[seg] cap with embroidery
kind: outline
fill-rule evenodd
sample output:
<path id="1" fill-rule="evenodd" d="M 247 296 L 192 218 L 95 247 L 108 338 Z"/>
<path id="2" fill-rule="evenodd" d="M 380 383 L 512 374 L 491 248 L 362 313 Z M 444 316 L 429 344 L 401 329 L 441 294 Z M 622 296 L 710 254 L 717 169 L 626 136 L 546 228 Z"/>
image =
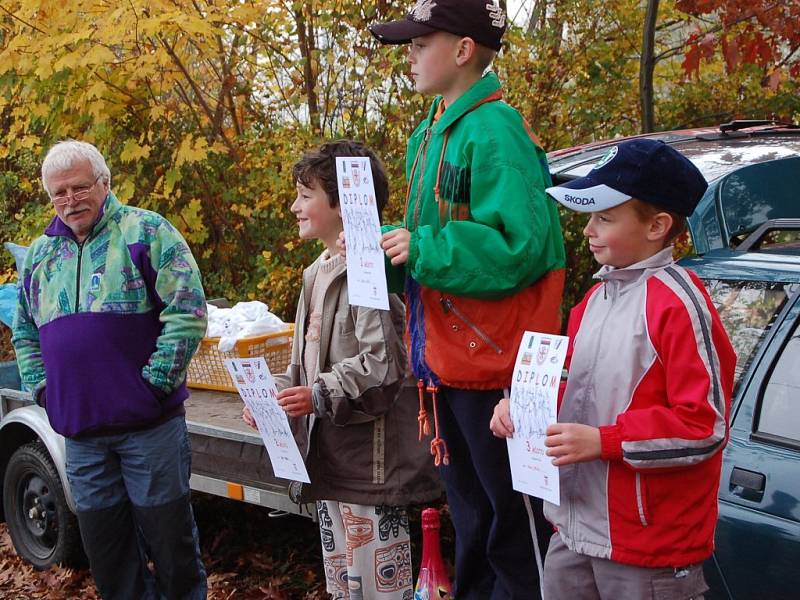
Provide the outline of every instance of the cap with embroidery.
<path id="1" fill-rule="evenodd" d="M 382 44 L 400 44 L 409 43 L 413 38 L 439 31 L 445 31 L 459 36 L 470 37 L 477 43 L 495 50 L 501 49 L 501 39 L 506 29 L 506 15 L 494 0 L 418 0 L 405 19 L 369 26 L 370 31 Z"/>
<path id="2" fill-rule="evenodd" d="M 562 185 L 547 188 L 546 192 L 567 208 L 580 212 L 596 212 L 610 209 L 633 198 L 685 216 L 692 213 L 708 187 L 707 182 L 696 166 L 679 152 L 662 141 L 642 138 L 625 141 L 611 147 L 587 175 L 570 181 Z"/>

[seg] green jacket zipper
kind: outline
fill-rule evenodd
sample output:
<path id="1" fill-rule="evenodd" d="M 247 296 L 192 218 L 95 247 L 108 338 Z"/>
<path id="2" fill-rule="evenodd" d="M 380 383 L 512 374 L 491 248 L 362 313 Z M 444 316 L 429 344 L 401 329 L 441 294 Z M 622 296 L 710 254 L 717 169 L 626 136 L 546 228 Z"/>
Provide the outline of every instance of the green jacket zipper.
<path id="1" fill-rule="evenodd" d="M 419 221 L 419 216 L 421 208 L 421 199 L 424 183 L 424 179 L 428 146 L 432 134 L 432 130 L 430 127 L 426 129 L 420 151 L 422 152 L 421 163 L 419 170 L 419 177 L 416 188 L 413 224 L 415 230 Z"/>

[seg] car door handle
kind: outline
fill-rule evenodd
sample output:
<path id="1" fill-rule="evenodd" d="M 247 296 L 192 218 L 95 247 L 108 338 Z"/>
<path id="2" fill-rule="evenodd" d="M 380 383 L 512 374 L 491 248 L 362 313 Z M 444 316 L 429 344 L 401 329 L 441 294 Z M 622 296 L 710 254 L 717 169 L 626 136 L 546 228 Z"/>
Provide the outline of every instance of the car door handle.
<path id="1" fill-rule="evenodd" d="M 765 488 L 766 478 L 764 474 L 744 469 L 737 467 L 733 467 L 731 474 L 729 488 L 730 492 L 747 500 L 759 502 L 763 497 Z"/>

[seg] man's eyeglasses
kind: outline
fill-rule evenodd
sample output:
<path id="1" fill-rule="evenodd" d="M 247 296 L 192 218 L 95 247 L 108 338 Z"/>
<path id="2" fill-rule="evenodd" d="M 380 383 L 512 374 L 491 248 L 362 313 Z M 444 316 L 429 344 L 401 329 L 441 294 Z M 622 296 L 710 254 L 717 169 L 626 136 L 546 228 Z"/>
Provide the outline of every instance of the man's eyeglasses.
<path id="1" fill-rule="evenodd" d="M 86 200 L 90 195 L 92 190 L 97 184 L 101 176 L 98 176 L 92 185 L 88 186 L 79 186 L 68 191 L 61 192 L 55 195 L 50 196 L 52 203 L 56 206 L 63 206 L 71 202 L 80 202 Z"/>

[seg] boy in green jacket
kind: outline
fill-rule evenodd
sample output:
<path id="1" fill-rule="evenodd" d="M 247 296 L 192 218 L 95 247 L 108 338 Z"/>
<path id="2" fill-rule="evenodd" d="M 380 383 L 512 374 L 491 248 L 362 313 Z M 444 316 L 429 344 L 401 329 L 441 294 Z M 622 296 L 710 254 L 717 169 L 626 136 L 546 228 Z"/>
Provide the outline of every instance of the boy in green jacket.
<path id="1" fill-rule="evenodd" d="M 505 441 L 492 437 L 488 427 L 494 407 L 510 384 L 517 348 L 524 330 L 558 333 L 564 276 L 564 251 L 556 206 L 546 199 L 544 188 L 550 184 L 545 155 L 521 115 L 504 102 L 496 74 L 484 73 L 498 51 L 505 28 L 505 12 L 488 0 L 419 0 L 404 20 L 372 26 L 370 30 L 383 44 L 411 43 L 408 59 L 417 91 L 435 96 L 429 115 L 413 133 L 408 145 L 406 213 L 403 225 L 386 230 L 382 245 L 393 267 L 404 272 L 411 363 L 421 389 L 432 391 L 438 426 L 431 446 L 445 483 L 456 536 L 455 598 L 530 598 L 538 595 L 537 571 L 523 496 L 513 490 Z M 550 536 L 538 501 L 535 511 L 541 528 Z"/>

